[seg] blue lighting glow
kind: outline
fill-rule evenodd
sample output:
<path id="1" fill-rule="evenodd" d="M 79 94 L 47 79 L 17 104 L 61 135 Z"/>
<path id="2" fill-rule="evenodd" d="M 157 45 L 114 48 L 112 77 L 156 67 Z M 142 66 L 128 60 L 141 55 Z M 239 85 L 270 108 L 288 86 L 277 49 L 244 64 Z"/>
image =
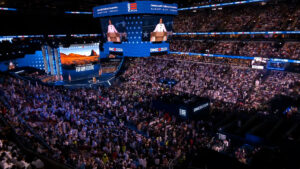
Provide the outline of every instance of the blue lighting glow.
<path id="1" fill-rule="evenodd" d="M 94 13 L 90 12 L 86 12 L 74 11 L 73 11 L 67 11 L 64 13 L 69 14 L 90 14 L 90 15 Z"/>
<path id="2" fill-rule="evenodd" d="M 180 33 L 176 32 L 172 34 L 174 35 L 265 35 L 282 34 L 300 34 L 300 31 L 261 31 L 257 32 L 184 32 Z"/>
<path id="3" fill-rule="evenodd" d="M 199 6 L 184 8 L 179 8 L 178 11 L 191 10 L 199 9 L 208 8 L 212 8 L 225 6 L 238 5 L 250 3 L 261 2 L 266 2 L 266 0 L 247 0 L 243 1 L 233 2 L 226 3 L 214 4 Z"/>
<path id="4" fill-rule="evenodd" d="M 0 36 L 0 39 L 4 39 L 19 38 L 41 38 L 45 37 L 43 38 L 48 37 L 65 37 L 68 35 L 64 34 L 59 34 L 61 35 L 45 35 L 47 36 L 41 35 L 20 35 L 4 36 Z M 97 37 L 101 36 L 101 34 L 71 34 L 71 37 Z"/>
<path id="5" fill-rule="evenodd" d="M 188 55 L 191 56 L 199 56 L 216 57 L 228 58 L 235 59 L 239 59 L 250 60 L 254 60 L 254 57 L 242 56 L 227 55 L 213 54 L 194 53 L 186 52 L 170 52 L 170 54 Z M 283 59 L 277 58 L 271 58 L 269 59 L 271 62 L 275 62 L 292 63 L 296 63 L 300 64 L 300 60 Z"/>
<path id="6" fill-rule="evenodd" d="M 0 12 L 1 10 L 10 11 L 17 11 L 17 9 L 16 8 L 12 8 L 0 7 Z"/>

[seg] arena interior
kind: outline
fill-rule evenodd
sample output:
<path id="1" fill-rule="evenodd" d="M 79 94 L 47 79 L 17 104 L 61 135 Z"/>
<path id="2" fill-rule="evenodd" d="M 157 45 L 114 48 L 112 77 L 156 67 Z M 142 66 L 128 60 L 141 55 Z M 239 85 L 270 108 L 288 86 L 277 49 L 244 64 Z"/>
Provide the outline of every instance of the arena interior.
<path id="1" fill-rule="evenodd" d="M 300 169 L 300 0 L 166 0 L 162 1 L 82 0 L 0 0 L 0 169 L 72 169 L 259 169 Z"/>

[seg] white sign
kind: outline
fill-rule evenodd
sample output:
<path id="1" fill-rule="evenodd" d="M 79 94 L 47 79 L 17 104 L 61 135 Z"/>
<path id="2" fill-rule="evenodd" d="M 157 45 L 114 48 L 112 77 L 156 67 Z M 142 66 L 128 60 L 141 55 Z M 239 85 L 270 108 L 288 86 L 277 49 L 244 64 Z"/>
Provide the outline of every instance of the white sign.
<path id="1" fill-rule="evenodd" d="M 199 111 L 209 106 L 209 103 L 208 103 L 201 105 L 195 108 L 194 107 L 194 112 Z"/>
<path id="2" fill-rule="evenodd" d="M 150 48 L 150 52 L 164 52 L 168 50 L 168 48 L 166 47 L 162 47 L 164 48 Z"/>
<path id="3" fill-rule="evenodd" d="M 115 48 L 109 47 L 109 51 L 116 52 L 123 52 L 123 49 L 121 48 Z"/>
<path id="4" fill-rule="evenodd" d="M 88 65 L 84 66 L 80 66 L 76 67 L 76 72 L 81 72 L 85 71 L 94 70 L 94 65 Z"/>

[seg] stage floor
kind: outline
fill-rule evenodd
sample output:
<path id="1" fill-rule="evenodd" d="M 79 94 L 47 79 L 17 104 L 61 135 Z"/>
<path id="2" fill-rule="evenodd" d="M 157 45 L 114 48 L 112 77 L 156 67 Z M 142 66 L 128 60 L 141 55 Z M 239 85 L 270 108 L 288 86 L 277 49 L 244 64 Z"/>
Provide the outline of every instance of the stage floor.
<path id="1" fill-rule="evenodd" d="M 95 79 L 96 81 L 92 80 L 94 79 L 89 77 L 89 78 L 77 80 L 71 81 L 60 81 L 53 84 L 57 86 L 74 87 L 88 87 L 100 85 L 111 85 L 110 82 L 111 81 L 115 78 L 115 74 L 113 73 L 108 73 L 106 74 L 102 74 L 101 78 L 100 76 L 94 78 L 97 78 Z"/>

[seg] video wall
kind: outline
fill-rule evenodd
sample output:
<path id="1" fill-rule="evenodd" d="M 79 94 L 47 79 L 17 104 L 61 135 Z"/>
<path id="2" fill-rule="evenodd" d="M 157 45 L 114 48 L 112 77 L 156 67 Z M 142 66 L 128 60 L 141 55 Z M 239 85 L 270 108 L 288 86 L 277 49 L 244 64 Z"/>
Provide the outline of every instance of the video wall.
<path id="1" fill-rule="evenodd" d="M 143 32 L 142 37 L 142 41 L 148 41 L 157 42 L 166 41 L 168 40 L 166 36 L 165 39 L 160 40 L 157 38 L 151 38 L 151 34 L 152 34 L 155 32 L 164 32 L 167 37 L 168 33 L 173 32 L 173 16 L 167 16 L 149 15 L 144 15 L 143 18 L 144 21 L 142 27 Z"/>
<path id="2" fill-rule="evenodd" d="M 139 41 L 137 42 L 143 41 L 160 42 L 167 41 L 167 37 L 171 31 L 173 33 L 173 16 L 147 15 L 141 16 L 116 16 L 101 18 L 100 22 L 101 22 L 102 31 L 105 41 L 115 42 L 118 43 L 118 42 Z M 161 36 L 165 36 L 164 38 L 160 39 L 153 37 L 155 32 L 159 32 L 166 33 Z"/>
<path id="3" fill-rule="evenodd" d="M 127 38 L 125 17 L 123 16 L 116 16 L 114 17 L 106 18 L 102 18 L 101 21 L 101 26 L 103 33 L 103 35 L 107 41 L 122 42 L 123 40 L 123 42 L 128 40 Z M 120 34 L 118 36 L 119 39 L 113 40 L 113 38 L 110 39 L 108 36 L 109 32 L 110 33 Z"/>
<path id="4" fill-rule="evenodd" d="M 62 69 L 62 74 L 64 81 L 74 81 L 81 80 L 89 78 L 96 77 L 100 76 L 101 71 L 100 66 L 99 57 L 100 59 L 99 48 L 99 43 L 95 43 L 91 44 L 77 44 L 66 47 L 60 46 L 59 51 L 61 61 Z"/>
<path id="5" fill-rule="evenodd" d="M 155 55 L 165 54 L 169 52 L 168 36 L 172 34 L 173 17 L 178 14 L 178 9 L 177 4 L 169 4 L 159 1 L 137 1 L 135 2 L 125 2 L 109 4 L 96 7 L 93 10 L 93 14 L 95 18 L 99 18 L 103 32 L 102 33 L 106 43 L 101 46 L 101 58 L 108 58 L 111 54 L 128 57 L 148 57 Z"/>

